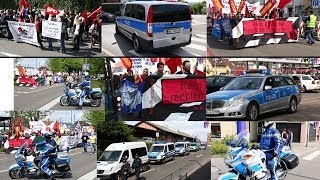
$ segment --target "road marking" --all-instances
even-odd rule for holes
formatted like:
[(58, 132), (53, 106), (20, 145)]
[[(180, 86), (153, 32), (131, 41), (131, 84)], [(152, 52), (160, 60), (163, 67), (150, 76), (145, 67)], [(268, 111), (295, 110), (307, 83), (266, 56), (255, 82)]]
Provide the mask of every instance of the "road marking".
[(76, 153), (70, 154), (70, 156), (75, 155), (82, 153), (84, 152), (78, 152)]
[(319, 155), (320, 155), (320, 151), (316, 151), (303, 158), (301, 159), (309, 161), (313, 159)]
[(102, 51), (108, 55), (112, 57), (116, 57), (116, 55), (110, 52), (103, 48), (101, 48)]
[(154, 169), (151, 169), (145, 172), (141, 173), (141, 175), (148, 173), (154, 170), (156, 168), (152, 168)]
[(320, 99), (320, 97), (315, 97), (317, 98), (304, 99), (302, 99), (302, 102), (307, 101), (318, 99)]
[(195, 157), (199, 158), (197, 157), (202, 157), (204, 155), (201, 154)]
[(192, 36), (199, 37), (207, 38), (207, 35), (198, 34), (195, 34)]
[(57, 97), (57, 98), (45, 105), (38, 109), (38, 111), (48, 110), (52, 108), (54, 106), (60, 102), (60, 97)]
[(8, 169), (4, 170), (1, 170), (0, 173), (5, 172), (10, 170)]
[(296, 153), (297, 156), (300, 156), (309, 152), (311, 152), (319, 148), (317, 147), (312, 148), (311, 150), (302, 152), (300, 153)]
[(5, 55), (9, 57), (22, 57), (19, 55), (17, 55), (4, 52), (0, 52), (0, 53)]
[(90, 172), (86, 174), (79, 178), (77, 179), (80, 180), (87, 180), (92, 179), (90, 180), (96, 179), (97, 175), (97, 169), (95, 169)]
[(184, 156), (180, 159), (183, 159), (187, 156)]
[(176, 161), (172, 161), (168, 163), (166, 163), (167, 165), (172, 163)]
[(138, 53), (133, 49), (129, 51), (128, 52), (136, 56), (142, 57), (140, 56), (147, 57), (153, 57), (157, 55), (150, 53), (146, 52)]
[(198, 50), (203, 51), (207, 52), (206, 51), (206, 46), (199, 45), (191, 43), (191, 44), (186, 46), (186, 47)]
[(192, 38), (192, 41), (203, 43), (207, 43), (207, 40), (206, 39), (194, 38), (196, 37)]

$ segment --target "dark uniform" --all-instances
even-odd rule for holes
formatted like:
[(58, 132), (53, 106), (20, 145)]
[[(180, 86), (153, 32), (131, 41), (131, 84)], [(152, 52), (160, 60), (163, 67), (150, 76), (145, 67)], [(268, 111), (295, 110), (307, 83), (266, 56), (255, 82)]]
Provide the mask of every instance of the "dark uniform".
[(142, 161), (140, 157), (139, 159), (139, 156), (136, 156), (133, 162), (133, 168), (135, 169), (136, 179), (138, 180), (141, 172)]
[(127, 180), (128, 174), (129, 176), (130, 169), (130, 165), (127, 161), (125, 164), (123, 164), (120, 170), (120, 180)]

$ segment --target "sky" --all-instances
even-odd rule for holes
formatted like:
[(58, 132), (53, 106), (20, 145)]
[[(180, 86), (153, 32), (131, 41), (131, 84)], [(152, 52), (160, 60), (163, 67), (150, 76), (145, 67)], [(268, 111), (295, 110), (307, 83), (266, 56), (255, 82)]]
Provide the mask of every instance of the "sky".
[[(204, 128), (204, 121), (150, 121), (153, 123), (164, 126), (169, 127), (169, 128), (177, 131), (178, 130), (181, 132), (183, 132), (193, 136), (198, 136), (198, 138), (202, 141), (207, 141), (207, 136), (209, 132), (210, 134), (210, 128)], [(133, 125), (137, 124), (140, 121), (125, 121), (126, 124)]]
[(47, 60), (47, 58), (21, 58), (21, 65), (27, 67), (31, 67), (38, 68), (44, 65), (45, 65), (45, 64)]

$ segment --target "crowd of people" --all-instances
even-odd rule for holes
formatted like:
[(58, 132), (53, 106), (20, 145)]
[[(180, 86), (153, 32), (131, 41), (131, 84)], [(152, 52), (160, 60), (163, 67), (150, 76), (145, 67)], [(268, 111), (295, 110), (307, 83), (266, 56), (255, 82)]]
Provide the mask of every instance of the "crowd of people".
[[(88, 17), (92, 12), (86, 12), (87, 17), (84, 17), (85, 14), (80, 11), (78, 12), (70, 11), (66, 11), (62, 14), (56, 15), (49, 15), (36, 8), (32, 8), (34, 9), (18, 10), (8, 9), (4, 10), (0, 10), (0, 21), (15, 21), (35, 24), (37, 32), (38, 37), (37, 37), (40, 49), (45, 49), (42, 43), (45, 38), (48, 43), (48, 48), (53, 51), (53, 45), (54, 39), (45, 37), (42, 37), (42, 21), (44, 20), (62, 22), (61, 33), (61, 38), (57, 41), (60, 45), (59, 51), (62, 53), (66, 53), (65, 40), (72, 38), (73, 50), (80, 50), (81, 43), (85, 41), (89, 41), (89, 48), (92, 48), (97, 42), (101, 48), (101, 29), (102, 23), (101, 14), (92, 17)], [(7, 38), (12, 39), (11, 34)]]

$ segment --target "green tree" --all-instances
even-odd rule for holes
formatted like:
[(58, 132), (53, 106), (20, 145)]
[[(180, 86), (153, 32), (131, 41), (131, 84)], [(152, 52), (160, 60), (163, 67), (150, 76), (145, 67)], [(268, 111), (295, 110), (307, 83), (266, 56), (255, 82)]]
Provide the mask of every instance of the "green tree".
[(29, 4), (33, 7), (40, 8), (40, 9), (44, 8), (46, 4), (50, 4), (54, 6), (56, 8), (61, 10), (70, 11), (81, 11), (85, 10), (89, 11), (93, 11), (99, 7), (101, 3), (101, 1), (99, 0), (59, 0), (61, 1), (53, 0), (28, 0)]
[(7, 1), (3, 0), (1, 1), (0, 2), (0, 9), (17, 9), (18, 5), (18, 2), (14, 0)]
[(106, 71), (105, 66), (105, 62), (104, 58), (88, 58), (87, 63), (90, 64), (91, 64), (90, 70), (90, 74), (96, 75), (99, 74), (105, 74)]

